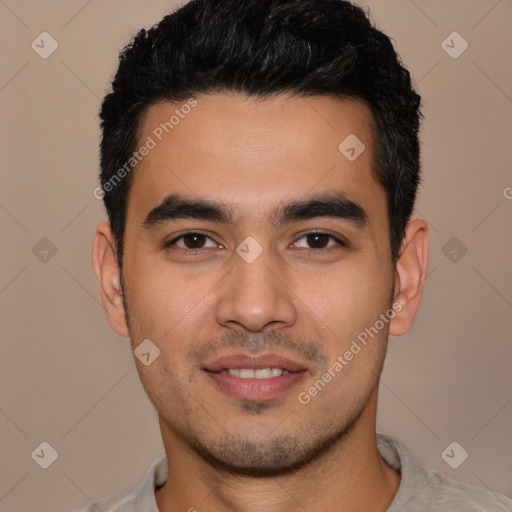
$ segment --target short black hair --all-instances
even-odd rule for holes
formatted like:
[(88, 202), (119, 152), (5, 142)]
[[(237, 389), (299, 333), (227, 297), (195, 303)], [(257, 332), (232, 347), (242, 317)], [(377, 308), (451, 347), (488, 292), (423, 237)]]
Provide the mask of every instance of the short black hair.
[(407, 223), (412, 213), (420, 180), (420, 149), (418, 135), (420, 124), (420, 97), (412, 87), (409, 72), (405, 69), (388, 36), (374, 27), (363, 9), (344, 0), (192, 0), (164, 18), (149, 30), (141, 29), (130, 43), (119, 53), (119, 66), (112, 84), (112, 91), (104, 98), (100, 112), (102, 136), (100, 151), (102, 195), (115, 239), (119, 268), (122, 264), (127, 198), (133, 173), (126, 173), (126, 166), (137, 146), (139, 128), (148, 107), (160, 101), (183, 102), (196, 95), (212, 93), (243, 94), (262, 99), (271, 98), (283, 93), (304, 97), (321, 95), (364, 101), (372, 111), (373, 173), (386, 192), (390, 230), (391, 259), (394, 266), (400, 253)]

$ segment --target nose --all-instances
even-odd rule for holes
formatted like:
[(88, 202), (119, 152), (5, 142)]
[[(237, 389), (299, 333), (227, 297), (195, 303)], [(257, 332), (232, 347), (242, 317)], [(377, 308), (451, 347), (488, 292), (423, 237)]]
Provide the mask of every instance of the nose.
[(291, 326), (295, 324), (297, 317), (297, 310), (293, 299), (295, 298), (293, 290), (288, 287), (285, 267), (277, 262), (272, 262), (272, 258), (268, 250), (264, 250), (260, 256), (250, 263), (235, 254), (233, 268), (222, 282), (216, 309), (216, 318), (219, 325), (237, 329), (243, 329), (253, 332), (258, 332)]

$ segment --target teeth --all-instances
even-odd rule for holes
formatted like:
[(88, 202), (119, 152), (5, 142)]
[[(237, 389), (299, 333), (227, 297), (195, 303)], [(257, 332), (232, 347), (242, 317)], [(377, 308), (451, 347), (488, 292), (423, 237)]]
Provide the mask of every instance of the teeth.
[(264, 369), (259, 369), (255, 370), (254, 375), (254, 376), (256, 379), (260, 379), (271, 378), (272, 376), (272, 372), (270, 368), (266, 368)]
[(263, 379), (281, 376), (281, 375), (285, 374), (289, 374), (289, 370), (284, 370), (280, 368), (264, 368), (262, 369), (228, 369), (227, 373), (233, 376), (246, 379)]

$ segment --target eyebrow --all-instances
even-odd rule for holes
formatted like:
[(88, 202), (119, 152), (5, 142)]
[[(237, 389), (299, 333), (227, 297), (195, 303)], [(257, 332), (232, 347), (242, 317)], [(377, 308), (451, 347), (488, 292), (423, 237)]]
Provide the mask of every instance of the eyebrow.
[[(368, 215), (362, 206), (348, 198), (344, 192), (333, 191), (321, 194), (308, 198), (280, 204), (271, 215), (270, 220), (275, 227), (280, 227), (297, 221), (323, 217), (341, 219), (347, 221), (360, 229), (366, 228), (369, 223)], [(180, 194), (175, 193), (169, 195), (157, 206), (149, 212), (142, 225), (145, 230), (151, 230), (164, 223), (181, 219), (193, 219), (216, 222), (232, 226), (236, 223), (233, 210), (230, 205), (213, 200), (189, 198)]]

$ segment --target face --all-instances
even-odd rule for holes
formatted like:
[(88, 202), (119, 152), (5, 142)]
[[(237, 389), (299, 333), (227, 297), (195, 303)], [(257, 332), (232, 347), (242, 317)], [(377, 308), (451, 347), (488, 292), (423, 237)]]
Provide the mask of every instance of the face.
[[(140, 146), (151, 139), (155, 143), (135, 169), (128, 199), (122, 273), (132, 349), (148, 338), (161, 352), (148, 367), (135, 359), (144, 388), (159, 413), (163, 437), (170, 443), (180, 443), (205, 459), (230, 470), (257, 474), (287, 472), (314, 458), (343, 436), (373, 404), (395, 310), (391, 309), (394, 281), (390, 255), (386, 194), (372, 175), (371, 112), (363, 103), (318, 97), (304, 99), (287, 97), (264, 101), (220, 94), (197, 96), (194, 108), (164, 102), (148, 109), (139, 133)], [(161, 126), (179, 111), (179, 121), (166, 133)], [(355, 151), (339, 146), (349, 136)], [(357, 157), (360, 142), (366, 149)]]

